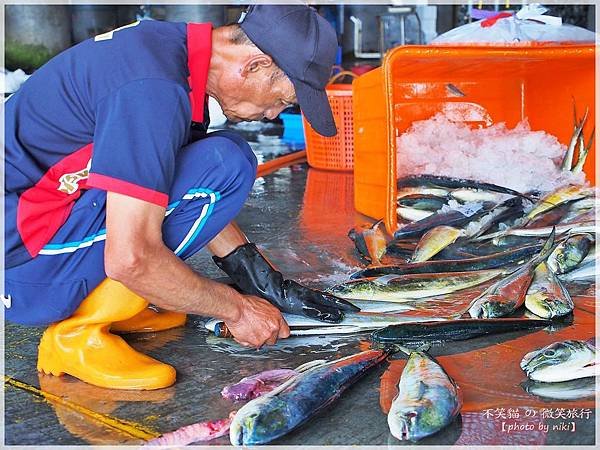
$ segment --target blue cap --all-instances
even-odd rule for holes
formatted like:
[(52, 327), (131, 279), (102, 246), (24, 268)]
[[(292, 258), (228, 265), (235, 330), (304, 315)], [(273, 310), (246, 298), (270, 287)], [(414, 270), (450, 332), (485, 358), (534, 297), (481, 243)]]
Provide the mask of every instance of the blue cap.
[(336, 33), (329, 23), (312, 8), (304, 5), (251, 5), (241, 20), (240, 26), (253, 43), (264, 53), (272, 57), (275, 62), (285, 73), (294, 85), (296, 96), (301, 109), (314, 130), (324, 136), (334, 136), (337, 132), (327, 95), (325, 89), (330, 77), (338, 46)]

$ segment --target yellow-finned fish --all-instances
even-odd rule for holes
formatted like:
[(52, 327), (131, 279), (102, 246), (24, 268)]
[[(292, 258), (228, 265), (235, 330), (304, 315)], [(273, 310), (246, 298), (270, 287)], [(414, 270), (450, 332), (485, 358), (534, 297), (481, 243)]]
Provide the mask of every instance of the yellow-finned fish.
[(422, 236), (416, 248), (410, 261), (412, 263), (426, 261), (457, 240), (461, 236), (465, 234), (463, 230), (454, 227), (441, 225), (431, 229)]
[(569, 185), (560, 188), (552, 192), (540, 199), (536, 205), (530, 210), (526, 216), (526, 221), (531, 221), (536, 217), (564, 203), (584, 198), (594, 194), (593, 190), (587, 187), (579, 185)]

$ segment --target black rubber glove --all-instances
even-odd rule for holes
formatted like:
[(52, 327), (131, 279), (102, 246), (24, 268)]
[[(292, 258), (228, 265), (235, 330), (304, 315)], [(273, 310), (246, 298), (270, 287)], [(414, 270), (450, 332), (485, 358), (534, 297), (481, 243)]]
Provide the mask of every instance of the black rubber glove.
[(317, 290), (308, 288), (292, 280), (284, 280), (283, 275), (270, 264), (253, 243), (248, 243), (239, 247), (223, 258), (212, 256), (215, 262), (234, 282), (244, 293), (265, 298), (283, 312), (304, 316), (325, 322), (336, 323), (344, 319), (343, 311), (358, 312), (359, 308), (344, 300), (333, 295)]

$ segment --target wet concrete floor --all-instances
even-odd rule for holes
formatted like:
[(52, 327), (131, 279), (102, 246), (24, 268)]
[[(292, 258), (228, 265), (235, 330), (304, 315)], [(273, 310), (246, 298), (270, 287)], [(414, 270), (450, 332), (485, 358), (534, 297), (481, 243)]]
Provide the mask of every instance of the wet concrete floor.
[[(196, 422), (224, 417), (239, 406), (220, 397), (222, 386), (261, 371), (283, 367), (292, 368), (314, 359), (341, 357), (369, 347), (368, 334), (318, 337), (296, 337), (281, 341), (274, 347), (258, 350), (244, 349), (228, 339), (216, 338), (205, 331), (201, 317), (190, 317), (185, 327), (164, 332), (130, 335), (125, 338), (137, 349), (177, 368), (177, 383), (170, 388), (147, 392), (118, 391), (93, 387), (68, 376), (56, 377), (38, 374), (35, 369), (37, 346), (42, 330), (7, 324), (5, 331), (6, 347), (6, 375), (12, 378), (5, 385), (5, 436), (7, 445), (137, 444), (152, 437)], [(547, 444), (594, 445), (594, 407), (593, 380), (577, 392), (588, 392), (580, 399), (554, 400), (528, 393), (522, 384), (526, 379), (518, 364), (522, 356), (529, 351), (562, 339), (588, 339), (593, 337), (595, 308), (594, 286), (572, 286), (577, 307), (572, 321), (531, 333), (512, 333), (435, 346), (430, 351), (461, 388), (464, 400), (461, 418), (445, 430), (419, 443), (425, 445), (542, 445)], [(343, 280), (361, 265), (353, 254), (353, 245), (345, 235), (351, 227), (367, 220), (353, 209), (352, 174), (316, 171), (303, 164), (282, 169), (257, 181), (238, 221), (252, 241), (259, 243), (273, 261), (288, 277), (316, 286), (325, 287)], [(389, 432), (385, 415), (395, 394), (405, 358), (397, 356), (375, 368), (353, 386), (335, 403), (290, 434), (273, 443), (280, 445), (402, 445)], [(199, 274), (214, 278), (224, 276), (204, 251), (186, 261)], [(228, 444), (228, 438), (224, 437), (212, 442), (221, 445)]]

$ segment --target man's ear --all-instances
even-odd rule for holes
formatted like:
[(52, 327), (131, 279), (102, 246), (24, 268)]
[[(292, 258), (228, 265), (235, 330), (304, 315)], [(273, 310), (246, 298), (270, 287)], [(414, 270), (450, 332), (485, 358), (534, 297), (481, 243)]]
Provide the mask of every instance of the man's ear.
[(262, 69), (267, 69), (273, 65), (274, 63), (272, 59), (269, 55), (263, 54), (255, 55), (248, 58), (244, 64), (241, 71), (242, 76), (247, 76), (248, 74), (257, 72)]

